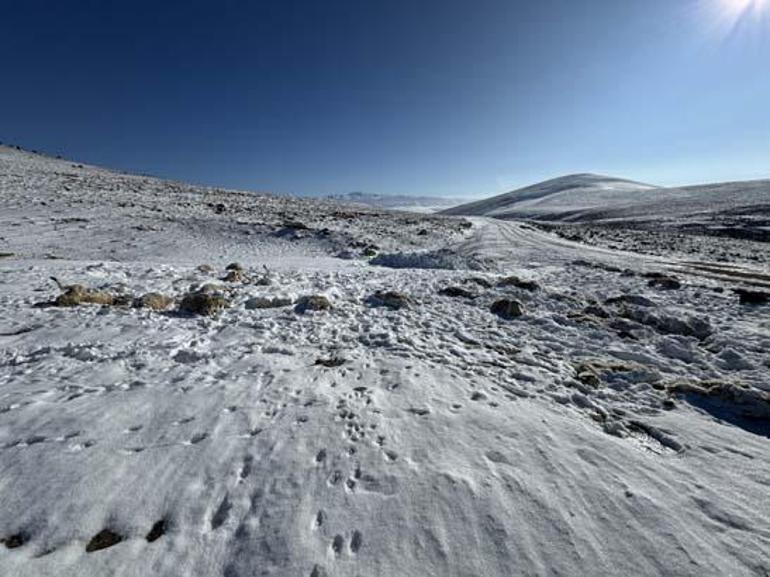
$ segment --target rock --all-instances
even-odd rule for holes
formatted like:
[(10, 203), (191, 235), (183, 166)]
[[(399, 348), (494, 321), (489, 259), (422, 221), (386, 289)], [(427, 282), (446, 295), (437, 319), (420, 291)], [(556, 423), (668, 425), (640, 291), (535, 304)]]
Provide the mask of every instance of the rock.
[(604, 303), (608, 305), (621, 304), (629, 304), (644, 307), (653, 307), (657, 306), (655, 302), (641, 295), (621, 295), (621, 296), (609, 298)]
[(474, 401), (482, 401), (487, 399), (488, 398), (486, 394), (482, 392), (478, 391), (475, 391), (471, 396), (471, 400)]
[(322, 295), (303, 296), (298, 300), (295, 308), (295, 312), (302, 314), (308, 311), (324, 311), (332, 309), (332, 305), (328, 298)]
[(6, 538), (0, 539), (0, 543), (4, 544), (7, 549), (13, 549), (21, 547), (29, 541), (29, 535), (23, 532), (20, 532), (9, 536)]
[(165, 520), (161, 519), (155, 523), (145, 537), (147, 542), (154, 542), (165, 534), (167, 524)]
[(539, 284), (533, 281), (524, 280), (514, 275), (501, 278), (497, 283), (497, 287), (508, 287), (512, 286), (523, 290), (534, 291), (539, 289)]
[(682, 286), (681, 282), (673, 276), (666, 275), (662, 273), (647, 273), (642, 275), (649, 279), (648, 286), (652, 288), (658, 288), (664, 290), (679, 290)]
[(274, 308), (278, 308), (288, 306), (292, 304), (292, 300), (288, 298), (276, 297), (271, 298), (265, 297), (254, 297), (246, 301), (245, 308), (249, 310)]
[(206, 316), (214, 316), (229, 305), (227, 301), (223, 296), (206, 292), (192, 292), (185, 295), (179, 305), (179, 311), (183, 313)]
[(365, 301), (369, 306), (376, 307), (385, 307), (396, 310), (408, 307), (411, 301), (407, 296), (402, 293), (394, 291), (377, 291), (368, 297)]
[(283, 223), (283, 227), (286, 229), (299, 230), (309, 230), (309, 227), (300, 221), (288, 220)]
[(736, 289), (732, 291), (739, 296), (739, 303), (742, 305), (762, 305), (770, 302), (770, 293), (762, 291), (751, 290), (740, 288)]
[(120, 535), (108, 529), (104, 529), (97, 534), (86, 544), (86, 552), (89, 553), (111, 547), (124, 540), (124, 538)]
[(197, 267), (197, 271), (204, 274), (213, 274), (215, 271), (214, 267), (210, 265), (206, 264), (202, 264)]
[(624, 307), (620, 314), (624, 317), (636, 322), (650, 327), (661, 333), (695, 337), (702, 341), (713, 333), (713, 329), (708, 319), (689, 315), (679, 315), (675, 316), (663, 313), (654, 314), (648, 310), (641, 307), (632, 307)]
[(588, 363), (580, 363), (575, 366), (576, 379), (580, 382), (593, 388), (599, 388), (601, 385), (601, 380), (599, 375), (592, 365)]
[(376, 246), (372, 245), (365, 247), (361, 254), (362, 254), (363, 257), (372, 257), (377, 256), (378, 252), (378, 250)]
[(442, 296), (446, 296), (454, 298), (465, 298), (472, 299), (477, 296), (472, 292), (457, 286), (452, 286), (441, 289), (438, 294)]
[(586, 306), (583, 310), (583, 313), (599, 318), (606, 319), (610, 317), (610, 313), (603, 307), (596, 304)]
[(523, 305), (519, 301), (512, 299), (499, 299), (492, 304), (490, 308), (490, 312), (504, 319), (509, 320), (514, 319), (523, 315), (524, 311)]
[(231, 271), (242, 271), (245, 269), (244, 268), (240, 263), (236, 262), (232, 262), (226, 266), (226, 270)]
[(62, 307), (71, 307), (83, 304), (113, 305), (116, 299), (112, 294), (102, 291), (87, 288), (82, 285), (77, 284), (66, 287), (64, 292), (55, 299), (54, 305)]
[(174, 303), (174, 299), (172, 297), (156, 292), (151, 292), (133, 300), (133, 304), (134, 308), (144, 308), (159, 311), (167, 310)]
[(241, 269), (230, 269), (226, 276), (222, 280), (225, 282), (238, 283), (242, 283), (246, 281), (246, 277)]
[(331, 357), (333, 358), (326, 359), (318, 358), (314, 363), (315, 366), (321, 366), (329, 368), (335, 368), (341, 366), (347, 362), (345, 359), (338, 357)]
[(482, 277), (471, 277), (464, 280), (463, 282), (467, 284), (475, 284), (483, 288), (492, 288), (493, 284), (488, 280)]

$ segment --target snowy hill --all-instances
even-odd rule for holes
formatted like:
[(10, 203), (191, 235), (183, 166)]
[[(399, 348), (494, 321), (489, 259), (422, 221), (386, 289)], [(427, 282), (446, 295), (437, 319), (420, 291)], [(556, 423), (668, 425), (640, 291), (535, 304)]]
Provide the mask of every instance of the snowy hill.
[[(0, 577), (111, 576), (281, 577), (503, 577), (518, 576), (753, 577), (770, 574), (770, 382), (770, 303), (770, 247), (763, 243), (709, 238), (679, 253), (663, 238), (660, 256), (586, 246), (517, 222), (392, 212), (326, 200), (309, 200), (191, 186), (0, 148)], [(706, 244), (734, 260), (707, 262)]]
[(487, 216), (502, 218), (529, 218), (562, 216), (567, 217), (579, 212), (611, 206), (625, 205), (641, 197), (652, 198), (655, 191), (660, 190), (654, 186), (621, 179), (591, 174), (574, 174), (550, 180), (501, 195), (448, 209), (444, 214)]
[(488, 216), (496, 218), (575, 222), (632, 220), (637, 221), (674, 221), (678, 225), (698, 222), (715, 215), (722, 215), (726, 218), (737, 219), (741, 217), (752, 219), (770, 214), (770, 180), (765, 180), (670, 188), (658, 187), (626, 180), (589, 174), (580, 174), (555, 179), (480, 201), (445, 210), (443, 214)]

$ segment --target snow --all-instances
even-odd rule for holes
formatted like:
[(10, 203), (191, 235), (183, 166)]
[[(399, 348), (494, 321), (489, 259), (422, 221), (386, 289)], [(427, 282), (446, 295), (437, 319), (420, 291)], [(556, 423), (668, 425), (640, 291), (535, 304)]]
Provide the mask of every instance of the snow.
[[(4, 148), (0, 152), (0, 254), (0, 340), (0, 540), (0, 576), (92, 575), (303, 576), (715, 575), (750, 576), (770, 574), (770, 412), (770, 307), (741, 305), (731, 289), (749, 280), (762, 288), (767, 262), (723, 267), (674, 254), (653, 256), (572, 242), (519, 222), (405, 214), (317, 201), (200, 188), (78, 165)], [(179, 298), (195, 285), (218, 283), (231, 306), (212, 318), (118, 306), (39, 307), (60, 293), (51, 276), (63, 283), (135, 295), (156, 291)], [(297, 314), (291, 306), (251, 309), (252, 298), (297, 298), (326, 295), (333, 309)], [(504, 296), (524, 303), (525, 315), (508, 322), (490, 313), (491, 303)], [(409, 304), (399, 309), (366, 306), (367, 297), (379, 290), (403, 292)], [(679, 291), (648, 287), (648, 272), (676, 275), (684, 284)], [(87, 552), (88, 542), (106, 528), (122, 539), (108, 548)], [(510, 274), (539, 283), (537, 291), (495, 284)], [(247, 281), (224, 283), (225, 266), (241, 261)], [(451, 298), (437, 293), (448, 286), (463, 286), (476, 298)], [(389, 266), (378, 266), (360, 252), (373, 244)], [(146, 537), (163, 520), (160, 538)], [(347, 249), (354, 258), (335, 258)]]
[(767, 230), (767, 215), (770, 204), (770, 180), (763, 180), (668, 188), (649, 185), (617, 178), (590, 174), (579, 174), (558, 178), (483, 200), (447, 209), (444, 214), (475, 216), (489, 216), (498, 218), (572, 222), (592, 222), (635, 221), (648, 222), (658, 226), (671, 223), (680, 226), (711, 221), (716, 216), (728, 221), (738, 221), (741, 217), (749, 222), (759, 220), (757, 224)]

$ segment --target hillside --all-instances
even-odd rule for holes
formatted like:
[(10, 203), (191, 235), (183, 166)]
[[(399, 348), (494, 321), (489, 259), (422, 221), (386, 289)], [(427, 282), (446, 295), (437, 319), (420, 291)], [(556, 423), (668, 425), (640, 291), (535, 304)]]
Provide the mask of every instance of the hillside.
[(742, 224), (765, 227), (770, 220), (770, 180), (763, 180), (670, 188), (658, 187), (626, 180), (589, 174), (582, 174), (562, 177), (487, 199), (442, 211), (448, 215), (487, 216), (495, 218), (569, 222), (610, 222), (625, 221), (663, 223), (677, 225), (717, 224), (721, 218), (733, 225)]

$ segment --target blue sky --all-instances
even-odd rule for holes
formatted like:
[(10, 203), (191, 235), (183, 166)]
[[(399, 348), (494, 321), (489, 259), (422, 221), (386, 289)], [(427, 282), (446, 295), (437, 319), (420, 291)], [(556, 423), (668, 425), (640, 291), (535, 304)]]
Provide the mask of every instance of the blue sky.
[(406, 0), (147, 1), (90, 0), (86, 1), (1, 0), (0, 31), (4, 52), (0, 91), (0, 140), (110, 167), (209, 184), (282, 193), (327, 194), (359, 190), (382, 193), (469, 196), (490, 195), (550, 177), (575, 172), (599, 172), (665, 185), (770, 177), (770, 24), (757, 7), (738, 15), (739, 0)]

